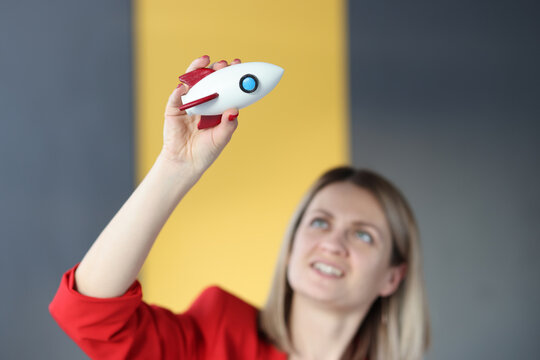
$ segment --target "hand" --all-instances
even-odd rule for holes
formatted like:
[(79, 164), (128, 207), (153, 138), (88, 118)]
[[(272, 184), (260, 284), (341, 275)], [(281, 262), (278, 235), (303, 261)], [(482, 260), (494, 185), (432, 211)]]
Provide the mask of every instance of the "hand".
[[(180, 87), (176, 88), (170, 96), (165, 111), (164, 136), (163, 148), (160, 156), (180, 165), (187, 166), (196, 172), (200, 174), (206, 170), (218, 156), (230, 140), (238, 124), (236, 117), (238, 113), (238, 109), (228, 109), (223, 113), (220, 125), (204, 130), (200, 130), (196, 127), (200, 120), (200, 115), (192, 116), (178, 109), (182, 104), (181, 96), (185, 95), (190, 90), (186, 84), (182, 84)], [(209, 56), (203, 56), (193, 61), (187, 69), (186, 73), (209, 65), (210, 61)], [(209, 66), (216, 71), (228, 66), (227, 62), (223, 60)], [(236, 59), (229, 64), (232, 65), (239, 64), (240, 60)]]

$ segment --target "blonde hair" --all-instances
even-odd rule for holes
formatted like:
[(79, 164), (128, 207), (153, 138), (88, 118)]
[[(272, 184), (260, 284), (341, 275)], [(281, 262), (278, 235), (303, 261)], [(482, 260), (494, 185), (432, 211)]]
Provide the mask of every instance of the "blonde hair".
[(282, 350), (290, 353), (294, 350), (290, 335), (288, 323), (291, 306), (293, 291), (287, 279), (287, 264), (296, 231), (309, 204), (317, 193), (329, 184), (337, 182), (349, 182), (371, 192), (379, 202), (386, 216), (392, 236), (392, 250), (390, 262), (391, 266), (407, 263), (407, 274), (395, 292), (387, 297), (380, 297), (374, 301), (340, 360), (387, 360), (391, 359), (408, 360), (421, 360), (429, 345), (430, 336), (428, 308), (424, 290), (422, 264), (418, 229), (411, 209), (401, 192), (392, 184), (381, 176), (371, 171), (349, 167), (339, 167), (328, 171), (319, 178), (306, 194), (292, 217), (279, 254), (273, 281), (267, 301), (259, 316), (259, 327), (262, 335)]

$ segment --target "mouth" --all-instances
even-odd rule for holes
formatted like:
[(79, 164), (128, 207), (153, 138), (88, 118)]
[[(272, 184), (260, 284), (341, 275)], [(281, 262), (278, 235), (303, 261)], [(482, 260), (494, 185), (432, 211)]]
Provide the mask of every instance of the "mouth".
[(316, 261), (311, 264), (311, 268), (312, 268), (320, 274), (327, 277), (338, 278), (342, 278), (344, 275), (344, 271), (336, 267), (329, 264), (318, 261)]

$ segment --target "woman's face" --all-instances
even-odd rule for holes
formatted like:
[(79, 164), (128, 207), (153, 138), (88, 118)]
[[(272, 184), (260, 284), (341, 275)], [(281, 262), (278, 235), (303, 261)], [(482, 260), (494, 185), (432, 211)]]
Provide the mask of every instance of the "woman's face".
[(326, 186), (316, 194), (308, 206), (295, 235), (288, 265), (288, 280), (296, 296), (303, 296), (339, 310), (355, 309), (363, 305), (369, 306), (376, 297), (389, 295), (397, 288), (404, 272), (404, 266), (394, 267), (389, 266), (392, 245), (390, 231), (383, 210), (373, 195), (368, 191), (348, 182), (337, 182)]

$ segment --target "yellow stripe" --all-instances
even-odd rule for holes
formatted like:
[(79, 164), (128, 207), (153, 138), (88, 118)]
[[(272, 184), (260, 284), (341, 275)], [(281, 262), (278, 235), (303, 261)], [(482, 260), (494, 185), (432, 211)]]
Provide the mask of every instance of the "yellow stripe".
[(349, 162), (347, 84), (346, 17), (344, 1), (238, 1), (225, 3), (221, 1), (161, 1), (139, 0), (135, 2), (135, 44), (137, 175), (138, 182), (150, 168), (160, 150), (162, 141), (162, 113), (167, 98), (177, 84), (177, 78), (194, 58), (206, 54), (213, 60), (241, 58), (245, 62), (262, 60), (285, 68), (284, 76), (274, 91), (257, 103), (240, 111), (239, 127), (228, 147), (174, 213), (160, 235), (143, 269), (142, 278), (146, 300), (166, 306), (177, 312), (186, 308), (203, 287), (217, 283), (259, 306), (264, 302), (270, 282), (277, 253), (288, 219), (300, 197), (317, 175), (329, 167)]

